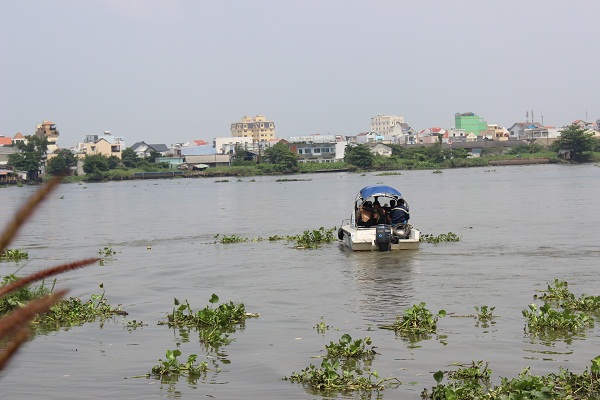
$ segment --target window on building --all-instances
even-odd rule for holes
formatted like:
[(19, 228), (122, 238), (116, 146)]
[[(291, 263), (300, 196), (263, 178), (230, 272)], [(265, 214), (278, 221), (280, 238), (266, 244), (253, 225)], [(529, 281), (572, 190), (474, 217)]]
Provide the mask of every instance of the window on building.
[(298, 154), (303, 154), (303, 150), (302, 149), (298, 149)]
[(313, 150), (314, 153), (319, 153), (320, 155), (321, 149), (319, 148), (314, 148), (314, 152)]
[(310, 154), (311, 153), (311, 149), (305, 149), (305, 154)]

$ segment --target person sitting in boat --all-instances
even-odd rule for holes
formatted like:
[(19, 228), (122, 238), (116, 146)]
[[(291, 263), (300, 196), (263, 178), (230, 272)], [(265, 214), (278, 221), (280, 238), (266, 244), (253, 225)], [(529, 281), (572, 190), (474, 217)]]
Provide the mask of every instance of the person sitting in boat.
[(382, 208), (374, 208), (373, 213), (372, 211), (373, 218), (372, 216), (371, 226), (382, 224), (386, 224), (389, 225), (389, 220), (388, 216)]
[(361, 227), (367, 227), (372, 225), (372, 221), (373, 217), (372, 212), (372, 205), (370, 201), (365, 201), (360, 207), (358, 212), (357, 225)]
[(381, 206), (378, 200), (375, 200), (373, 204), (373, 223), (374, 225), (381, 224), (390, 224), (390, 219), (384, 208)]
[(399, 199), (397, 202), (393, 200), (390, 201), (391, 213), (390, 211), (391, 221), (391, 225), (394, 226), (400, 224), (406, 224), (410, 218), (408, 206), (403, 199)]

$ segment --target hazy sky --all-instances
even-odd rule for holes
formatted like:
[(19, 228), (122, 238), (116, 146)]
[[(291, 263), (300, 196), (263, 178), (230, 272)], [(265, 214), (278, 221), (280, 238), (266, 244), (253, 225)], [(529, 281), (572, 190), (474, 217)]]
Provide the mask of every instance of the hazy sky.
[(437, 126), (453, 128), (455, 112), (474, 112), (489, 122), (508, 126), (525, 120), (525, 112), (533, 110), (535, 119), (547, 125), (562, 126), (578, 119), (595, 120), (600, 117), (600, 0), (441, 0), (437, 1), (275, 0), (155, 0), (0, 0), (0, 135), (33, 134), (37, 125), (46, 119), (55, 122), (60, 132), (59, 147), (70, 147), (88, 135), (108, 131), (125, 138), (127, 146), (139, 141), (168, 144), (230, 135), (229, 125), (245, 116), (260, 114), (275, 122), (278, 137), (320, 133), (350, 135), (369, 130), (370, 118), (378, 114), (400, 115), (416, 130)]

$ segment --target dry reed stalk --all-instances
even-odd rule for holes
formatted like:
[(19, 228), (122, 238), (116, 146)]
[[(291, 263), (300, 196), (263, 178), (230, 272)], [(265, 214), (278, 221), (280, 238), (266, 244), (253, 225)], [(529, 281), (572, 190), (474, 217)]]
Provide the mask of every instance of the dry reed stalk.
[(47, 312), (52, 306), (66, 295), (67, 291), (63, 289), (31, 302), (7, 315), (0, 319), (0, 338), (3, 338), (14, 333), (21, 328), (26, 326), (30, 321), (34, 319), (37, 314)]
[(39, 281), (48, 277), (66, 272), (92, 264), (100, 260), (100, 258), (90, 258), (74, 262), (43, 270), (21, 278), (2, 287), (0, 287), (0, 297), (4, 296), (9, 293), (36, 281)]
[(4, 369), (8, 362), (11, 358), (17, 351), (24, 342), (29, 339), (30, 334), (30, 330), (25, 327), (17, 331), (13, 338), (7, 345), (4, 349), (0, 350), (0, 371)]
[(27, 202), (15, 215), (13, 219), (4, 230), (0, 239), (0, 252), (4, 251), (18, 232), (20, 228), (33, 213), (37, 207), (58, 185), (62, 181), (62, 177), (60, 176), (51, 179), (48, 183), (44, 185), (31, 196)]

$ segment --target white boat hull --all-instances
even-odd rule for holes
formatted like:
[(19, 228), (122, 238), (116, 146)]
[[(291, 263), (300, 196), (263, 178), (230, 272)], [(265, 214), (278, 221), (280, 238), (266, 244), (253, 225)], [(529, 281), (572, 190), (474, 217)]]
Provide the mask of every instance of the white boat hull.
[[(378, 250), (378, 246), (375, 242), (376, 228), (372, 227), (366, 228), (353, 226), (349, 224), (345, 224), (340, 228), (343, 235), (343, 244), (353, 251), (369, 251)], [(405, 239), (399, 239), (397, 243), (391, 243), (391, 250), (413, 250), (419, 248), (420, 240), (420, 231), (412, 227), (409, 237)]]

